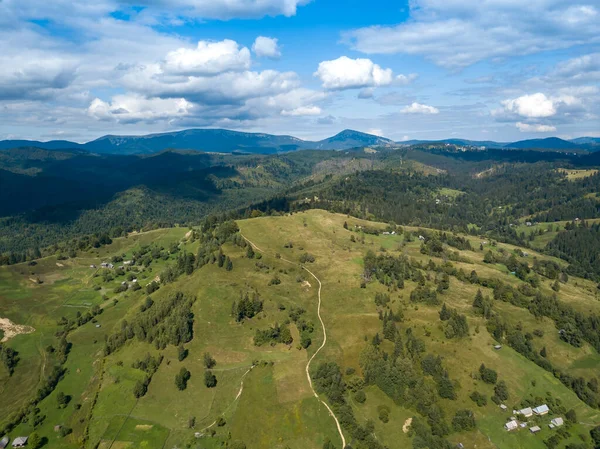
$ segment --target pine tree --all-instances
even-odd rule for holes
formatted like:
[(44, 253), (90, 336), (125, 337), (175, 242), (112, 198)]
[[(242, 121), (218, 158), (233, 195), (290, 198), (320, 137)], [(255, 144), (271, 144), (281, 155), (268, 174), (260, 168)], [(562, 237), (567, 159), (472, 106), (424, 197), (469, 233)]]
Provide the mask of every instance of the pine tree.
[(253, 251), (252, 245), (248, 245), (246, 252), (246, 254), (247, 258), (251, 259), (254, 258), (255, 254), (254, 249)]
[(233, 264), (230, 258), (227, 255), (225, 263), (225, 267), (227, 271), (232, 271), (233, 269)]
[(440, 320), (445, 321), (449, 320), (451, 317), (451, 311), (447, 308), (445, 303), (444, 303), (439, 313)]

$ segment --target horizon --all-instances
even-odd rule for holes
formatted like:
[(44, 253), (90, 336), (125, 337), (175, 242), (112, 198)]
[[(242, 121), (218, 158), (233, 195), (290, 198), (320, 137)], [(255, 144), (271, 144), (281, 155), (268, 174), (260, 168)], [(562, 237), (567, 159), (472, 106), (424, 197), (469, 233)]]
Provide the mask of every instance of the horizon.
[(137, 136), (196, 128), (295, 136), (304, 140), (320, 140), (336, 134), (338, 129), (352, 129), (397, 141), (453, 139), (505, 142), (551, 137), (567, 139), (600, 135), (600, 9), (584, 0), (567, 3), (550, 0), (520, 5), (511, 0), (447, 2), (439, 0), (385, 1), (367, 5), (361, 0), (214, 1), (180, 0), (174, 3), (148, 1), (100, 0), (92, 6), (86, 2), (59, 0), (47, 5), (37, 0), (6, 0), (0, 4), (0, 120), (0, 139), (87, 142), (106, 135)]
[[(226, 131), (253, 134), (263, 134), (276, 136), (280, 137), (284, 136), (296, 138), (299, 137), (289, 134), (280, 134), (257, 131), (248, 131), (224, 128), (183, 128), (161, 132), (134, 134), (106, 134), (87, 140), (79, 141), (67, 139), (49, 139), (45, 140), (37, 139), (18, 138), (2, 139), (0, 141), (22, 140), (27, 141), (46, 143), (58, 141), (65, 141), (82, 145), (107, 137), (121, 137), (125, 138), (144, 137), (155, 135), (170, 134), (188, 131), (206, 130)], [(568, 139), (564, 139), (553, 135), (536, 137), (510, 141), (506, 141), (487, 139), (471, 139), (457, 136), (438, 139), (417, 138), (405, 140), (396, 140), (390, 139), (384, 136), (348, 128), (346, 128), (329, 135), (320, 138), (306, 139), (300, 139), (304, 141), (312, 141), (316, 142), (330, 138), (347, 131), (357, 132), (387, 139), (399, 144), (406, 142), (415, 141), (432, 142), (449, 140), (480, 141), (488, 141), (501, 144), (508, 144), (528, 140), (559, 139), (568, 141), (580, 138), (588, 138), (599, 139), (600, 136), (586, 135), (578, 136)]]

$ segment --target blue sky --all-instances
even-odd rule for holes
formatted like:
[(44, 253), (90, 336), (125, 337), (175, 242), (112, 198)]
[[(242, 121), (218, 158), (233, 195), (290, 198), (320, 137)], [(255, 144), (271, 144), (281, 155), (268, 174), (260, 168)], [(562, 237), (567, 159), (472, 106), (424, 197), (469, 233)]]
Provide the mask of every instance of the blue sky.
[(288, 134), (316, 140), (350, 128), (400, 140), (459, 137), (483, 140), (509, 141), (555, 135), (565, 138), (600, 134), (600, 0), (414, 0), (408, 1), (310, 0), (73, 0), (0, 0), (0, 138), (65, 139), (83, 142), (107, 134), (139, 134), (195, 127), (221, 127), (238, 130)]

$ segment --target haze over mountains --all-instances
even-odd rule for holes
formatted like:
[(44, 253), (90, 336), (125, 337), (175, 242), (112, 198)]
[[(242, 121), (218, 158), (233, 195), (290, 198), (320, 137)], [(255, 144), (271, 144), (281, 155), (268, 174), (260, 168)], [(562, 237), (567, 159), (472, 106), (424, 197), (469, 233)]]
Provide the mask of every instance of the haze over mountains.
[(600, 137), (581, 137), (570, 141), (554, 137), (513, 142), (477, 141), (462, 139), (447, 139), (435, 141), (425, 140), (413, 140), (398, 142), (382, 137), (348, 129), (328, 138), (318, 141), (303, 140), (292, 136), (241, 132), (222, 129), (190, 129), (175, 132), (132, 136), (107, 135), (83, 144), (61, 140), (43, 142), (26, 140), (8, 140), (0, 141), (0, 150), (21, 147), (35, 147), (49, 150), (66, 149), (78, 149), (100, 154), (121, 154), (125, 155), (144, 154), (151, 154), (167, 149), (193, 150), (207, 152), (272, 154), (307, 149), (330, 150), (342, 150), (364, 146), (380, 146), (409, 145), (429, 143), (441, 143), (498, 149), (541, 149), (561, 151), (600, 151)]

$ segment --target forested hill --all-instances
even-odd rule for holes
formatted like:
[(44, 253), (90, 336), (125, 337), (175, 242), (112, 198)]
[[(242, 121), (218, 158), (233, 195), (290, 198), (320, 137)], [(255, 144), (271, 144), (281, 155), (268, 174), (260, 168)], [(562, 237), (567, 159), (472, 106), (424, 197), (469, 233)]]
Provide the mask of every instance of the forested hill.
[(555, 137), (511, 142), (477, 141), (453, 138), (434, 141), (416, 140), (396, 142), (386, 138), (354, 130), (346, 129), (333, 136), (320, 140), (307, 140), (288, 135), (275, 135), (271, 134), (242, 132), (223, 129), (189, 129), (180, 131), (136, 136), (118, 135), (107, 135), (85, 143), (78, 143), (60, 140), (46, 142), (22, 140), (8, 140), (0, 141), (0, 150), (23, 147), (34, 147), (51, 150), (83, 150), (100, 154), (151, 154), (168, 149), (189, 150), (224, 153), (274, 154), (307, 149), (334, 150), (345, 150), (356, 147), (367, 146), (377, 146), (398, 147), (410, 145), (419, 145), (438, 146), (454, 145), (462, 147), (510, 150), (519, 149), (530, 149), (566, 152), (592, 152), (600, 150), (600, 138), (592, 137), (583, 137), (571, 140), (564, 140)]
[[(514, 150), (461, 151), (455, 146), (425, 149), (418, 147), (396, 149), (383, 146), (374, 151), (360, 148), (345, 151), (307, 150), (277, 155), (238, 155), (212, 154), (190, 151), (167, 151), (145, 156), (97, 155), (78, 150), (63, 151), (28, 148), (0, 151), (0, 263), (10, 263), (31, 259), (35, 254), (73, 253), (90, 243), (89, 235), (116, 237), (133, 230), (195, 224), (209, 213), (229, 212), (236, 216), (248, 216), (254, 209), (258, 213), (284, 212), (310, 208), (321, 208), (367, 218), (469, 233), (483, 233), (501, 241), (527, 246), (545, 247), (571, 263), (574, 272), (586, 277), (600, 277), (600, 268), (585, 253), (565, 251), (560, 243), (567, 222), (600, 218), (600, 177), (594, 167), (600, 166), (600, 153), (577, 155), (553, 152)], [(546, 223), (544, 228), (523, 228), (525, 222)], [(595, 248), (595, 240), (591, 239), (587, 250)], [(559, 230), (552, 226), (560, 221)]]
[(135, 136), (107, 135), (83, 144), (79, 144), (66, 141), (53, 141), (45, 142), (18, 140), (12, 140), (0, 141), (0, 150), (21, 147), (36, 147), (50, 150), (67, 149), (78, 149), (100, 154), (117, 154), (124, 155), (156, 153), (167, 149), (192, 150), (207, 152), (230, 153), (274, 154), (306, 149), (335, 150), (344, 150), (360, 146), (391, 145), (395, 142), (385, 138), (352, 130), (345, 130), (331, 137), (317, 141), (304, 140), (288, 135), (274, 135), (262, 133), (252, 133), (233, 131), (222, 129), (190, 129), (176, 132)]

